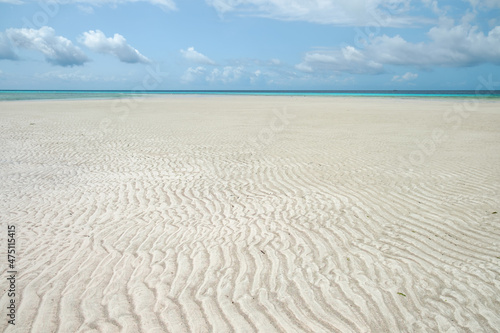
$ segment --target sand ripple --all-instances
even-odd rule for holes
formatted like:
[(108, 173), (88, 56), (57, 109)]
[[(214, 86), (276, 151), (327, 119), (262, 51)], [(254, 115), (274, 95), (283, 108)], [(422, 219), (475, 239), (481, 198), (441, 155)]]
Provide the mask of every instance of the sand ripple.
[[(398, 162), (416, 148), (415, 142), (427, 138), (434, 127), (445, 126), (440, 118), (451, 102), (328, 98), (197, 98), (145, 99), (125, 117), (113, 118), (112, 101), (1, 103), (1, 168), (1, 218), (19, 227), (18, 287), (21, 293), (15, 331), (22, 332), (436, 332), (498, 332), (500, 325), (500, 218), (492, 212), (500, 210), (500, 144), (498, 103), (486, 103), (457, 130), (447, 130), (448, 139), (419, 166)], [(262, 128), (273, 128), (277, 111), (286, 109), (291, 118), (263, 141)], [(98, 122), (107, 114), (116, 126), (103, 133)], [(7, 295), (1, 294), (2, 305), (7, 303)], [(2, 318), (0, 328), (8, 326)]]

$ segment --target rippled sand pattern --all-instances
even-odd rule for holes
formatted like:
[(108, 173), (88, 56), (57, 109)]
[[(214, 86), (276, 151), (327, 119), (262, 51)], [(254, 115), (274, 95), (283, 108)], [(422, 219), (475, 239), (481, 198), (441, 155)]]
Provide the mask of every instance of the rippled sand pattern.
[[(23, 332), (469, 332), (499, 332), (500, 326), (500, 216), (500, 165), (500, 102), (480, 102), (473, 112), (449, 113), (456, 101), (448, 100), (306, 97), (171, 97), (118, 104), (112, 101), (0, 102), (0, 153), (2, 245), (6, 237), (6, 222), (18, 226), (18, 307), (16, 327), (6, 327), (6, 279), (2, 283), (0, 330)], [(7, 276), (5, 258), (0, 265), (3, 277)]]

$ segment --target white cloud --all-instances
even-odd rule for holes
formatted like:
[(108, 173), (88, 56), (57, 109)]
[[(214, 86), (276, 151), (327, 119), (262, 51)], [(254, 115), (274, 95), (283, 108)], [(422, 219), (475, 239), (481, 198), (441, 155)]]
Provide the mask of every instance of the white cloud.
[(360, 26), (400, 26), (412, 24), (416, 22), (429, 22), (429, 19), (407, 16), (410, 9), (410, 0), (351, 0), (347, 1), (339, 0), (206, 0), (207, 3), (212, 6), (221, 14), (232, 12), (240, 12), (247, 14), (276, 19), (283, 20), (305, 21), (326, 24), (331, 24), (349, 26), (355, 25)]
[(440, 16), (444, 15), (445, 13), (445, 11), (439, 8), (438, 1), (436, 0), (422, 0), (422, 2), (424, 5), (432, 10), (432, 12)]
[(281, 64), (281, 61), (279, 59), (275, 58), (274, 58), (272, 59), (271, 59), (270, 63), (273, 65), (277, 66)]
[(306, 53), (302, 62), (295, 66), (299, 70), (319, 74), (335, 72), (345, 72), (355, 74), (374, 74), (384, 72), (384, 65), (391, 65), (412, 66), (423, 69), (429, 69), (435, 67), (457, 67), (472, 66), (484, 63), (500, 64), (500, 26), (495, 27), (486, 34), (480, 31), (478, 27), (465, 24), (454, 26), (444, 25), (430, 29), (428, 33), (430, 42), (411, 43), (398, 35), (391, 37), (384, 35), (376, 37), (370, 42), (366, 44), (364, 49), (357, 49), (349, 45), (341, 49), (314, 51)]
[(8, 59), (13, 60), (18, 59), (18, 57), (14, 51), (14, 50), (10, 42), (10, 41), (4, 33), (0, 32), (0, 59)]
[[(128, 3), (145, 2), (159, 7), (165, 11), (171, 11), (177, 9), (174, 1), (172, 0), (44, 0), (42, 1), (63, 4), (71, 4), (69, 3), (78, 4), (86, 4), (92, 6), (96, 6), (108, 5), (115, 6)], [(18, 0), (6, 0), (9, 1), (20, 1)]]
[(409, 72), (408, 72), (401, 76), (397, 75), (395, 75), (392, 79), (392, 81), (402, 82), (406, 81), (410, 81), (415, 79), (418, 78), (418, 74), (413, 73)]
[[(95, 6), (110, 5), (114, 6), (127, 3), (146, 2), (159, 7), (166, 11), (171, 11), (177, 9), (175, 2), (172, 0), (43, 0), (41, 1), (60, 4), (64, 5), (72, 3), (75, 4), (87, 4), (88, 6), (77, 5), (80, 10), (92, 13), (93, 11), (91, 6)], [(0, 0), (0, 3), (5, 3), (19, 5), (26, 3), (21, 0)]]
[(46, 26), (45, 26), (37, 30), (33, 29), (10, 29), (6, 30), (6, 35), (13, 45), (19, 48), (30, 49), (38, 51), (42, 53), (47, 61), (55, 65), (68, 66), (82, 65), (89, 60), (83, 52), (69, 40), (61, 36), (56, 36), (54, 29)]
[(190, 61), (197, 63), (209, 65), (213, 65), (216, 63), (215, 62), (206, 56), (198, 52), (193, 48), (195, 47), (190, 47), (186, 50), (182, 50), (182, 48), (180, 51), (184, 58)]
[(250, 67), (254, 66), (259, 67), (275, 67), (273, 68), (281, 67), (284, 65), (282, 63), (279, 59), (275, 58), (263, 60), (262, 59), (250, 58), (234, 58), (236, 59), (232, 59), (228, 60), (227, 65), (237, 67)]
[(215, 82), (219, 81), (223, 83), (228, 83), (236, 81), (242, 76), (243, 72), (243, 68), (239, 67), (225, 66), (222, 70), (217, 68), (213, 69), (211, 73), (207, 75), (206, 80), (210, 82)]
[(84, 32), (80, 39), (80, 42), (93, 51), (98, 53), (115, 55), (120, 61), (127, 63), (148, 63), (151, 61), (144, 56), (137, 50), (125, 42), (127, 41), (121, 34), (116, 34), (112, 37), (107, 38), (99, 29), (95, 31), (91, 30), (88, 32)]
[(55, 79), (58, 80), (70, 82), (116, 82), (125, 81), (125, 79), (107, 75), (100, 76), (83, 72), (79, 70), (76, 71), (60, 70), (43, 73), (37, 73), (33, 76), (38, 79), (43, 80), (51, 81)]
[(23, 4), (25, 2), (18, 0), (0, 0), (0, 3), (6, 3), (10, 4), (19, 5)]
[(195, 81), (206, 72), (205, 68), (201, 66), (199, 66), (195, 68), (192, 67), (188, 68), (185, 72), (181, 77), (181, 82), (184, 83), (190, 83)]
[(35, 77), (41, 79), (58, 79), (66, 81), (82, 81), (87, 82), (92, 80), (92, 75), (86, 74), (82, 74), (82, 73), (78, 71), (74, 72), (69, 72), (51, 71), (53, 72), (49, 72), (41, 74), (35, 74)]
[(250, 83), (252, 84), (256, 84), (264, 75), (261, 70), (257, 70), (253, 72), (253, 73), (250, 77)]
[(472, 66), (482, 63), (487, 63), (500, 64), (500, 25), (494, 28), (486, 35), (475, 26), (470, 26), (466, 24), (450, 27), (441, 26), (432, 28), (428, 34), (431, 40), (429, 43), (414, 43), (408, 42), (398, 35), (394, 37), (382, 36), (375, 38), (373, 42), (366, 48), (365, 52), (373, 59), (384, 64), (401, 65), (413, 65), (419, 67), (426, 68), (435, 66), (452, 67)]
[(317, 72), (327, 74), (331, 74), (331, 72), (345, 72), (355, 74), (375, 74), (383, 72), (383, 65), (372, 60), (360, 51), (351, 46), (347, 46), (339, 50), (325, 51), (315, 51), (306, 53), (303, 62), (295, 66), (297, 69), (304, 72)]
[(94, 8), (91, 6), (82, 5), (78, 5), (77, 8), (81, 11), (87, 14), (93, 14), (94, 12)]
[(500, 0), (469, 0), (469, 1), (473, 7), (494, 8), (500, 8)]

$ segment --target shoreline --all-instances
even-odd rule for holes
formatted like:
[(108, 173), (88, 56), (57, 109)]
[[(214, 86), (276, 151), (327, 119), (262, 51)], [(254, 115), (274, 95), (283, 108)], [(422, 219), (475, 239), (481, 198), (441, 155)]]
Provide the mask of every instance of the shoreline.
[[(0, 90), (0, 102), (11, 101), (22, 101), (33, 100), (37, 101), (48, 100), (94, 100), (121, 99), (137, 97), (157, 97), (180, 96), (191, 96), (195, 97), (208, 96), (241, 96), (270, 97), (320, 97), (325, 98), (329, 97), (338, 98), (390, 98), (413, 99), (437, 99), (454, 100), (461, 99), (468, 100), (472, 99), (483, 100), (500, 100), (500, 91), (491, 92), (480, 90), (481, 94), (470, 90), (471, 94), (434, 93), (408, 93), (400, 92), (396, 93), (371, 91), (361, 92), (344, 92), (284, 91), (119, 91), (58, 91), (48, 90), (44, 91), (36, 90), (30, 91), (4, 90)], [(25, 95), (33, 94), (42, 96), (39, 98), (22, 98), (23, 93)], [(12, 99), (6, 99), (5, 95), (13, 95)], [(69, 97), (61, 97), (56, 95), (74, 95)], [(55, 97), (42, 97), (51, 94)], [(113, 94), (116, 96), (104, 96)], [(78, 95), (89, 95), (83, 97)]]

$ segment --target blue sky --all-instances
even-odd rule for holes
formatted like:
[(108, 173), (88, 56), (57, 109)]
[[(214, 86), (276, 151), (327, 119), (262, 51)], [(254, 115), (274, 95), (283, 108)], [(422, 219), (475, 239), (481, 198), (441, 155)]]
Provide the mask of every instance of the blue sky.
[(476, 89), (482, 78), (494, 82), (500, 81), (500, 0), (278, 0), (56, 0), (50, 1), (0, 0), (0, 89), (122, 89), (133, 90), (158, 89)]

